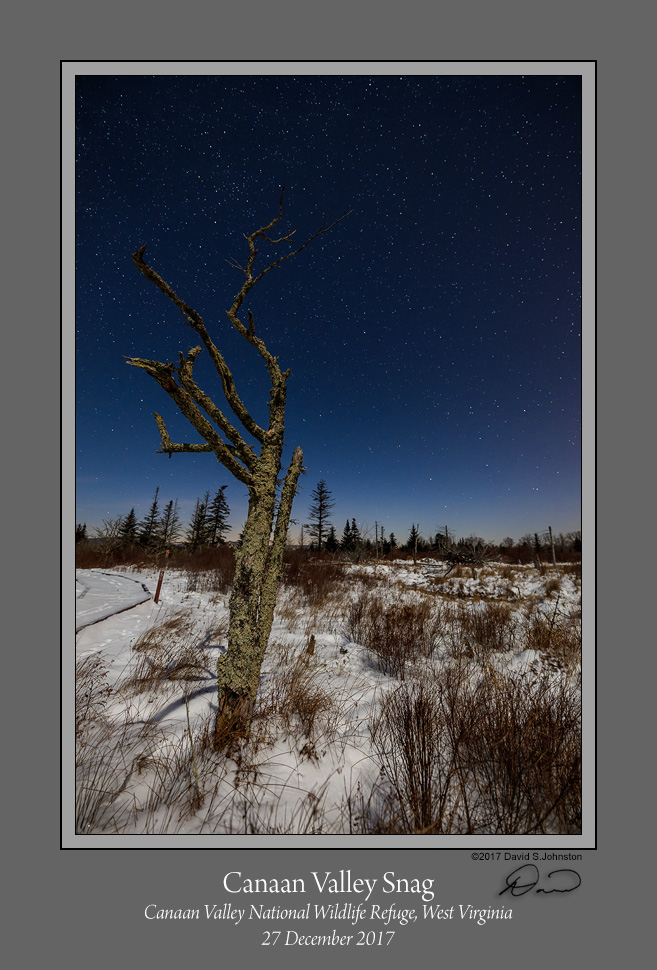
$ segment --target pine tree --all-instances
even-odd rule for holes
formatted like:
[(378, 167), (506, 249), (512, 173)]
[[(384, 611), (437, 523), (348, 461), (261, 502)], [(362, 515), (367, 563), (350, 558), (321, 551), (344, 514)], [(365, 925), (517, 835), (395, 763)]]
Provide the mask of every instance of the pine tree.
[(343, 551), (348, 551), (352, 549), (353, 543), (350, 524), (347, 518), (341, 541), (341, 547)]
[(391, 551), (397, 548), (397, 540), (395, 535), (394, 532), (391, 532), (389, 538), (388, 543)]
[(207, 510), (209, 499), (209, 492), (206, 492), (204, 500), (197, 499), (193, 516), (187, 535), (187, 538), (191, 551), (194, 552), (205, 544), (207, 536)]
[(351, 525), (351, 534), (352, 548), (356, 548), (360, 546), (362, 542), (362, 537), (359, 529), (356, 523), (355, 518), (352, 518)]
[(119, 541), (121, 546), (128, 547), (136, 544), (138, 536), (138, 526), (134, 506), (125, 518), (121, 522), (119, 530)]
[(75, 543), (82, 542), (86, 542), (87, 538), (86, 523), (82, 524), (77, 524), (75, 534)]
[(418, 543), (420, 539), (419, 528), (413, 522), (406, 545), (406, 547), (409, 551), (414, 552), (416, 551)]
[(207, 544), (214, 547), (220, 544), (225, 544), (226, 541), (225, 536), (229, 528), (228, 517), (230, 510), (224, 494), (225, 490), (228, 486), (223, 486), (218, 489), (212, 502), (207, 509)]
[(308, 512), (310, 521), (308, 528), (310, 535), (317, 540), (318, 551), (321, 551), (330, 524), (328, 520), (329, 513), (335, 504), (331, 497), (331, 493), (328, 489), (325, 480), (318, 481), (316, 489), (311, 494), (312, 501)]
[(337, 551), (339, 547), (339, 544), (334, 525), (331, 525), (328, 532), (325, 542), (324, 546), (327, 552), (331, 552), (332, 553)]
[(419, 526), (416, 526), (413, 522), (406, 545), (406, 549), (412, 553), (414, 562), (416, 561), (418, 546), (421, 540), (419, 530)]
[(157, 536), (157, 544), (159, 549), (169, 548), (176, 541), (180, 534), (180, 518), (178, 510), (178, 499), (172, 500), (167, 503), (158, 523)]
[(159, 515), (158, 499), (159, 485), (155, 491), (154, 498), (148, 513), (142, 522), (140, 523), (138, 535), (138, 543), (147, 548), (152, 548), (156, 545), (157, 531), (157, 526)]

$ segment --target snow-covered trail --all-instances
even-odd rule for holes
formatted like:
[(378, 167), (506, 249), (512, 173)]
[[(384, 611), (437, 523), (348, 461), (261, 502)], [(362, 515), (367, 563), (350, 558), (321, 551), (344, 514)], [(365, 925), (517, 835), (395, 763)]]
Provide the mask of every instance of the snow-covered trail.
[(151, 599), (152, 594), (143, 582), (124, 576), (100, 572), (96, 570), (76, 569), (76, 632), (105, 618), (132, 608)]

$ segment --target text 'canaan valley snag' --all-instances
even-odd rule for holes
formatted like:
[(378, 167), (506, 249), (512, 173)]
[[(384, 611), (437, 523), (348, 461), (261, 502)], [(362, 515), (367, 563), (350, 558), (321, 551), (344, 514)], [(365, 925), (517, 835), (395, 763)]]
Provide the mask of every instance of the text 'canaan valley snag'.
[[(306, 893), (306, 881), (302, 878), (254, 878), (243, 877), (240, 871), (232, 871), (223, 876), (223, 889), (230, 893)], [(314, 885), (321, 893), (334, 894), (362, 894), (367, 901), (379, 882), (379, 878), (353, 877), (350, 869), (334, 873), (330, 871), (321, 872), (311, 871)], [(420, 879), (397, 878), (394, 872), (390, 871), (384, 874), (380, 884), (383, 893), (401, 893), (420, 894), (423, 901), (428, 902), (434, 899), (433, 885), (434, 880), (430, 878)]]

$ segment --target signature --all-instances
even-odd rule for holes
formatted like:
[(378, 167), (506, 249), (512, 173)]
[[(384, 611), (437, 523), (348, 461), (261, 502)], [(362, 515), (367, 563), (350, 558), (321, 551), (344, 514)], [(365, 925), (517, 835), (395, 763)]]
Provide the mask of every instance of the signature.
[[(505, 888), (497, 895), (501, 895), (508, 891), (514, 896), (519, 896), (531, 891), (539, 883), (540, 875), (538, 868), (533, 864), (526, 864), (514, 870), (507, 878)], [(573, 891), (581, 885), (581, 878), (575, 870), (569, 869), (557, 869), (548, 873), (545, 879), (552, 880), (550, 888), (536, 888), (534, 892), (543, 894), (556, 893), (568, 893)]]

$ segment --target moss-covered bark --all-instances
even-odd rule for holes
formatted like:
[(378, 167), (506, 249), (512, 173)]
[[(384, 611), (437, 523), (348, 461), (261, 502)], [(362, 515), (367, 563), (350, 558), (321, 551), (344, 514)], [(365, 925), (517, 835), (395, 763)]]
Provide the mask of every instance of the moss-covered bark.
[[(278, 244), (291, 241), (294, 231), (274, 240), (268, 234), (282, 217), (282, 193), (277, 216), (268, 224), (246, 237), (250, 253), (244, 267), (237, 265), (246, 279), (226, 313), (233, 327), (261, 356), (270, 377), (269, 428), (260, 427), (244, 406), (223, 355), (212, 340), (200, 315), (174, 292), (172, 288), (144, 260), (145, 245), (139, 248), (131, 257), (142, 275), (160, 289), (181, 311), (186, 324), (201, 338), (202, 346), (192, 348), (185, 356), (180, 352), (178, 365), (130, 357), (127, 362), (148, 372), (166, 392), (202, 438), (204, 443), (173, 443), (161, 415), (155, 415), (164, 454), (212, 451), (218, 459), (249, 491), (249, 508), (237, 560), (230, 606), (228, 649), (218, 662), (218, 709), (216, 721), (216, 741), (220, 747), (230, 747), (236, 739), (247, 734), (257, 691), (261, 667), (271, 630), (290, 514), (303, 459), (301, 448), (295, 449), (277, 501), (277, 483), (281, 469), (288, 371), (282, 372), (277, 361), (257, 335), (253, 315), (249, 310), (247, 326), (237, 317), (248, 293), (269, 271), (302, 251), (307, 245), (346, 216), (324, 225), (298, 248), (275, 260), (258, 274), (253, 270), (260, 243)], [(205, 347), (220, 378), (223, 395), (239, 424), (260, 446), (260, 454), (193, 379), (194, 362)]]
[(230, 601), (230, 618), (227, 651), (218, 662), (218, 690), (219, 702), (216, 723), (216, 740), (219, 747), (230, 746), (231, 742), (247, 733), (259, 682), (261, 668), (270, 635), (282, 567), (284, 547), (296, 487), (301, 470), (303, 457), (301, 449), (297, 448), (288, 469), (275, 517), (270, 482), (263, 482), (263, 491), (252, 498), (242, 538), (242, 545), (237, 554), (236, 569)]

